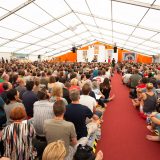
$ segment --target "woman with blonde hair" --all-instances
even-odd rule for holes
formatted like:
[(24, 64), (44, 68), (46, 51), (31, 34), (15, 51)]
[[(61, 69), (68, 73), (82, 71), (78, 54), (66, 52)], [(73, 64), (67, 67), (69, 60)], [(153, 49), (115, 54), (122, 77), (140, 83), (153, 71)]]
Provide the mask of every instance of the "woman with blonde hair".
[(68, 103), (65, 98), (61, 97), (63, 96), (63, 89), (61, 85), (57, 82), (53, 85), (51, 97), (50, 100), (50, 102), (54, 102), (58, 100), (63, 100), (66, 105), (68, 105)]
[(160, 71), (158, 70), (156, 75), (153, 77), (156, 78), (157, 81), (160, 80)]
[(51, 144), (48, 144), (43, 153), (42, 160), (64, 160), (64, 159), (66, 155), (66, 150), (64, 144), (64, 142), (60, 140), (58, 140), (58, 141), (50, 143)]
[[(60, 140), (58, 140), (58, 141), (50, 143), (51, 144), (48, 144), (43, 153), (42, 160), (65, 160), (66, 152), (65, 145), (64, 147), (64, 142)], [(103, 155), (102, 151), (98, 151), (97, 156), (96, 154), (95, 160), (103, 160)]]
[(40, 92), (40, 80), (37, 76), (34, 81), (34, 84), (33, 91), (36, 95), (38, 92), (39, 90)]
[(76, 89), (80, 91), (80, 87), (78, 85), (78, 80), (75, 78), (73, 78), (73, 80), (72, 78), (70, 82), (71, 86), (69, 89), (70, 90)]
[[(97, 81), (93, 81), (92, 84), (92, 90), (95, 94), (96, 95), (96, 99), (100, 99), (101, 97), (104, 98), (106, 97), (102, 94), (102, 93), (99, 88), (100, 88), (99, 83)], [(97, 98), (98, 97), (100, 98)]]
[(56, 82), (56, 78), (53, 76), (51, 76), (49, 77), (48, 90), (50, 94), (52, 91), (52, 89), (54, 85)]

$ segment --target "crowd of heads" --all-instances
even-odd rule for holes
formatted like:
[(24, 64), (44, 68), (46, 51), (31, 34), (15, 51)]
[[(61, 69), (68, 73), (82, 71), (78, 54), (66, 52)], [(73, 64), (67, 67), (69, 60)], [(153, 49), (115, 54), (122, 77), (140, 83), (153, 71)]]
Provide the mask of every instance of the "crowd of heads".
[(118, 66), (122, 72), (123, 77), (122, 78), (123, 83), (129, 87), (130, 87), (130, 96), (132, 99), (133, 106), (139, 111), (140, 116), (144, 119), (146, 119), (148, 125), (147, 127), (150, 131), (155, 132), (157, 136), (152, 135), (148, 135), (145, 137), (149, 140), (156, 141), (160, 141), (160, 128), (159, 130), (160, 122), (160, 116), (159, 118), (160, 112), (160, 100), (159, 102), (160, 94), (160, 65), (158, 64), (146, 64), (126, 63), (122, 63)]
[[(6, 105), (10, 105), (14, 102), (19, 104), (11, 110), (10, 115), (10, 119), (14, 121), (18, 121), (31, 118), (33, 115), (33, 106), (28, 110), (26, 107), (27, 103), (39, 101), (49, 100), (54, 103), (52, 111), (56, 117), (60, 117), (64, 115), (66, 111), (66, 105), (72, 103), (79, 103), (80, 97), (82, 95), (88, 96), (89, 95), (93, 97), (97, 100), (97, 104), (101, 105), (104, 108), (107, 102), (114, 98), (110, 96), (111, 84), (111, 75), (112, 77), (116, 66), (117, 71), (122, 71), (123, 83), (130, 87), (132, 91), (134, 90), (133, 94), (131, 94), (132, 98), (136, 99), (143, 91), (138, 89), (136, 94), (137, 86), (145, 86), (145, 91), (149, 92), (154, 89), (160, 88), (160, 64), (145, 64), (131, 63), (125, 62), (117, 63), (114, 67), (107, 63), (82, 63), (78, 62), (72, 63), (73, 62), (61, 63), (51, 63), (46, 61), (38, 62), (27, 62), (11, 61), (7, 63), (0, 63), (0, 84), (0, 90), (1, 96)], [(66, 150), (62, 141), (58, 141), (49, 144), (44, 151), (43, 158), (45, 160), (55, 159), (60, 155), (59, 159), (63, 160), (66, 154)], [(24, 95), (31, 92), (33, 92), (35, 96), (33, 101), (33, 97), (25, 102), (24, 99)], [(134, 75), (139, 75), (136, 77), (137, 83), (130, 77), (134, 77)], [(100, 95), (102, 98), (97, 99), (95, 95)], [(19, 105), (25, 105), (23, 107)]]

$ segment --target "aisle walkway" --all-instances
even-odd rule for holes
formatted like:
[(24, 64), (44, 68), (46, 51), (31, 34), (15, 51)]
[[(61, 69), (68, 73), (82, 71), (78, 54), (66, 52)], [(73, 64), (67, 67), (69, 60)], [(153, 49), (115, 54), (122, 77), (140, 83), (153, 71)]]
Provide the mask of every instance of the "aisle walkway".
[(160, 158), (160, 143), (156, 142), (151, 142), (145, 139), (145, 135), (150, 133), (151, 132), (147, 131), (145, 121), (138, 116), (138, 112), (132, 107), (131, 101), (128, 96), (128, 88), (123, 85), (121, 81), (121, 76), (117, 74), (115, 74), (115, 75), (112, 79), (112, 92), (115, 93), (116, 97), (113, 101), (109, 103), (104, 115), (104, 122), (102, 126), (102, 137), (98, 144), (97, 150), (101, 149), (103, 151), (104, 155), (104, 160), (159, 160)]

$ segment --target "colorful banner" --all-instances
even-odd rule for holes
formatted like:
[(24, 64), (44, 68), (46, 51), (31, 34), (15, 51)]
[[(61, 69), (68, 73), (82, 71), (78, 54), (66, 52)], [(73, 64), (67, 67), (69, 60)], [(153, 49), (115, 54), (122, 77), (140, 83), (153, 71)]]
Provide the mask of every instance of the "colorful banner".
[(123, 61), (136, 61), (136, 53), (126, 52), (128, 53), (123, 53)]

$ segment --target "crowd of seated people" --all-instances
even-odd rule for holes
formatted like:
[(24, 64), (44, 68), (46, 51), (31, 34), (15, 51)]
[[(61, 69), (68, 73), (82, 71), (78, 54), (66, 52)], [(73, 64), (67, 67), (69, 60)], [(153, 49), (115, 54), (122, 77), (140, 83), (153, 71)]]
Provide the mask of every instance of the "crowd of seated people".
[(133, 106), (137, 109), (138, 109), (140, 116), (146, 120), (147, 125), (147, 129), (148, 129), (153, 133), (150, 135), (145, 136), (148, 140), (155, 141), (160, 141), (160, 98), (160, 91), (159, 87), (160, 81), (160, 65), (158, 64), (148, 64), (128, 63), (122, 63), (118, 65), (121, 67), (122, 73), (122, 80), (123, 84), (124, 84), (130, 88), (130, 95), (129, 95), (132, 99)]
[[(53, 159), (52, 155), (56, 157), (60, 156), (59, 159), (72, 160), (76, 151), (76, 148), (81, 141), (86, 146), (90, 135), (100, 130), (100, 126), (104, 109), (100, 109), (100, 106), (105, 108), (107, 103), (115, 97), (110, 95), (111, 87), (110, 80), (112, 69), (109, 64), (105, 63), (49, 63), (45, 61), (43, 62), (24, 63), (17, 61), (6, 62), (0, 63), (0, 144), (0, 155), (15, 160), (19, 160), (42, 159), (46, 160)], [(56, 153), (50, 153), (49, 150), (60, 147), (62, 145), (62, 150), (60, 150), (60, 155), (56, 155)], [(96, 160), (102, 160), (103, 156), (102, 152), (98, 152)], [(98, 98), (95, 94), (99, 94)]]

